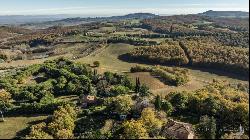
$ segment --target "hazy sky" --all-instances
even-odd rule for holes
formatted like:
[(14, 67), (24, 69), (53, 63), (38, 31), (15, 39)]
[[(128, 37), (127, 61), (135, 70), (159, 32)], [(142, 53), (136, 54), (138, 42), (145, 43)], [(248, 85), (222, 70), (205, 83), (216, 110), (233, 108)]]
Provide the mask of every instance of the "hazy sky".
[(121, 15), (130, 13), (141, 12), (149, 12), (157, 14), (184, 14), (199, 13), (208, 10), (216, 10), (220, 11), (224, 10), (237, 11), (249, 11), (249, 0), (0, 0), (0, 15), (37, 15), (60, 14), (79, 14), (87, 16), (98, 16)]

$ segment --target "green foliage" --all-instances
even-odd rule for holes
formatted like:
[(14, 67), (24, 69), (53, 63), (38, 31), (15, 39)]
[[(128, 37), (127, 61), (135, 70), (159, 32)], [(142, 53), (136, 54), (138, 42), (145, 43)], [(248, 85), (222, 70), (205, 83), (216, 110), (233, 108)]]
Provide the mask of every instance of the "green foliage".
[(248, 124), (249, 119), (248, 117), (249, 113), (248, 98), (248, 94), (233, 88), (226, 84), (222, 83), (216, 80), (215, 82), (201, 89), (194, 92), (177, 92), (168, 94), (166, 98), (169, 102), (170, 101), (174, 109), (171, 115), (178, 116), (183, 116), (191, 118), (195, 118), (197, 119), (206, 114), (209, 118), (213, 117), (216, 121), (216, 138), (223, 136), (225, 133), (225, 129), (234, 131), (232, 130), (238, 129), (240, 125), (246, 130), (248, 130), (249, 122)]
[(129, 113), (132, 108), (133, 102), (133, 101), (129, 95), (120, 95), (116, 97), (113, 97), (113, 101), (115, 109), (115, 111), (119, 113), (120, 114), (125, 114)]
[(4, 90), (0, 90), (0, 102), (9, 103), (11, 98), (11, 94), (8, 92)]
[(111, 83), (112, 82), (114, 78), (114, 74), (110, 72), (105, 72), (104, 75), (105, 80), (109, 83)]
[(196, 130), (200, 136), (201, 138), (210, 139), (215, 139), (216, 137), (216, 121), (213, 117), (209, 118), (208, 116), (202, 116), (200, 122), (196, 127), (197, 130)]
[(163, 45), (154, 46), (146, 47), (142, 47), (134, 49), (135, 50), (131, 52), (127, 55), (132, 59), (138, 61), (150, 63), (160, 64), (177, 65), (184, 65), (188, 63), (189, 61), (185, 54), (184, 50), (180, 47), (177, 41), (171, 41), (173, 42), (169, 42)]
[(184, 94), (180, 93), (174, 93), (174, 96), (171, 98), (170, 103), (174, 106), (175, 110), (179, 111), (183, 111), (182, 110), (186, 109), (188, 101), (188, 96)]
[(117, 96), (118, 95), (128, 94), (129, 92), (129, 88), (121, 85), (117, 85), (113, 87), (112, 87), (110, 91), (112, 93)]
[(75, 108), (67, 104), (58, 108), (59, 109), (55, 111), (52, 118), (51, 122), (47, 123), (48, 124), (44, 123), (45, 122), (35, 125), (34, 124), (31, 128), (29, 135), (26, 136), (26, 138), (31, 139), (43, 139), (47, 138), (52, 139), (50, 138), (62, 139), (66, 139), (73, 138), (73, 132), (75, 125), (74, 123), (76, 119), (76, 115)]
[(237, 47), (227, 46), (222, 45), (218, 42), (212, 38), (188, 38), (183, 40), (182, 41), (182, 47), (186, 49), (187, 49), (188, 55), (189, 55), (193, 66), (205, 67), (212, 68), (234, 73), (248, 76), (249, 74), (249, 49)]
[(249, 139), (249, 136), (245, 134), (241, 135), (239, 135), (236, 133), (230, 132), (232, 133), (227, 133), (220, 138), (223, 139)]
[(94, 61), (93, 63), (95, 67), (99, 67), (100, 65), (100, 61)]
[(129, 88), (129, 89), (133, 89), (134, 87), (134, 85), (131, 79), (129, 78), (127, 77), (129, 76), (124, 76), (122, 80), (121, 85), (122, 85)]
[[(177, 66), (184, 65), (189, 65), (197, 67), (211, 68), (228, 72), (230, 72), (247, 76), (249, 75), (249, 59), (248, 55), (249, 53), (249, 49), (240, 47), (231, 46), (231, 43), (221, 43), (216, 38), (212, 37), (188, 37), (184, 38), (179, 38), (175, 41), (167, 41), (165, 44), (157, 46), (145, 47), (136, 48), (136, 49), (128, 54), (129, 60), (134, 61), (134, 60), (139, 61), (145, 63), (145, 62), (150, 63), (156, 64), (173, 65)], [(229, 36), (228, 38), (227, 36), (228, 40), (232, 40)], [(247, 38), (245, 42), (249, 42)], [(230, 44), (230, 46), (226, 45)]]
[(140, 85), (139, 94), (141, 97), (145, 97), (150, 95), (149, 87), (147, 87), (147, 86), (143, 84), (141, 87)]
[(155, 108), (158, 110), (160, 110), (162, 106), (162, 101), (160, 96), (158, 94), (155, 100), (155, 104), (154, 102), (155, 106)]
[(130, 138), (137, 139), (142, 139), (149, 138), (158, 137), (164, 122), (157, 117), (156, 112), (153, 108), (145, 108), (141, 113), (141, 117), (137, 120), (132, 120), (124, 122), (122, 126), (123, 128), (123, 133), (125, 138), (132, 139)]
[(162, 104), (162, 107), (161, 107), (164, 112), (168, 115), (171, 115), (172, 111), (173, 113), (173, 108), (172, 104), (168, 101), (164, 101)]
[(9, 106), (12, 104), (10, 102), (11, 98), (11, 94), (8, 92), (4, 90), (0, 90), (0, 111), (4, 110)]
[(114, 36), (116, 37), (109, 38), (107, 42), (108, 43), (125, 43), (137, 46), (147, 46), (156, 45), (159, 44), (155, 41), (150, 41), (144, 40), (140, 38), (136, 38), (125, 36)]
[(41, 123), (31, 126), (29, 135), (26, 135), (25, 139), (53, 139), (53, 137), (44, 131), (46, 131), (46, 123), (42, 122), (44, 123)]
[[(90, 68), (85, 65), (77, 63), (74, 63), (68, 60), (63, 58), (59, 58), (59, 59), (47, 61), (45, 63), (37, 65), (33, 65), (26, 68), (20, 69), (16, 74), (12, 75), (8, 75), (0, 79), (0, 87), (10, 92), (13, 98), (18, 101), (38, 101), (46, 95), (51, 93), (51, 94), (59, 96), (61, 95), (76, 94), (78, 95), (83, 94), (88, 94), (94, 91), (92, 86), (91, 88), (91, 82), (90, 78), (92, 78), (92, 72)], [(25, 82), (28, 77), (34, 77), (34, 80), (38, 83), (30, 84), (25, 84)]]
[(66, 106), (61, 107), (57, 110), (55, 111), (53, 115), (53, 119), (51, 123), (48, 124), (48, 131), (56, 138), (62, 139), (63, 138), (72, 138), (73, 136), (73, 131), (75, 126), (74, 122), (76, 118), (76, 113), (74, 108), (69, 105), (64, 105)]
[(143, 139), (148, 138), (148, 134), (146, 128), (145, 129), (144, 125), (142, 121), (138, 121), (132, 120), (130, 121), (126, 121), (128, 122), (123, 123), (124, 131), (124, 137), (128, 139)]
[(140, 120), (142, 120), (142, 122), (143, 122), (146, 129), (150, 136), (158, 136), (160, 131), (161, 131), (161, 129), (163, 125), (163, 121), (158, 118), (157, 118), (155, 110), (152, 108), (144, 108), (146, 109), (142, 109), (144, 110), (142, 111)]

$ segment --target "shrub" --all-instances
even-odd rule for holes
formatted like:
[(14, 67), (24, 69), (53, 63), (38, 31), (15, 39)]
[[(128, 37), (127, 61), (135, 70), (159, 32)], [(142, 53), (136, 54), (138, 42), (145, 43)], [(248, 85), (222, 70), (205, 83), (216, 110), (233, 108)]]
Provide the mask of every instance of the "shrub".
[(112, 93), (117, 96), (118, 95), (127, 94), (129, 92), (129, 88), (121, 85), (117, 85), (113, 87), (112, 87), (110, 91)]
[(100, 61), (94, 61), (93, 63), (95, 67), (99, 67), (100, 65)]

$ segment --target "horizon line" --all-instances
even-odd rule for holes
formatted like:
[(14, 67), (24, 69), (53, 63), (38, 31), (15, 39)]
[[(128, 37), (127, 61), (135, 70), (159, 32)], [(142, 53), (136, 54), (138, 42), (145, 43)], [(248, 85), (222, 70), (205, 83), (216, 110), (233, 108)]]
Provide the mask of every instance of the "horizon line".
[[(186, 13), (180, 14), (181, 13), (177, 14), (179, 13), (173, 14), (169, 14), (165, 13), (157, 14), (153, 12), (130, 12), (132, 13), (116, 14), (109, 14), (105, 16), (96, 14), (91, 14), (93, 15), (89, 14), (90, 15), (84, 14), (59, 14), (61, 13), (55, 14), (5, 14), (1, 15), (0, 13), (0, 16), (78, 16), (95, 17), (107, 17), (118, 16), (122, 16), (130, 14), (137, 14), (141, 13), (146, 14), (152, 14), (161, 16), (162, 15), (191, 15), (189, 14), (184, 14)], [(205, 12), (209, 11), (222, 12), (248, 12), (249, 14), (249, 11), (239, 10), (229, 10), (231, 11), (227, 10), (208, 10), (204, 11)], [(204, 12), (196, 12), (198, 13), (191, 13), (194, 14), (199, 14)]]

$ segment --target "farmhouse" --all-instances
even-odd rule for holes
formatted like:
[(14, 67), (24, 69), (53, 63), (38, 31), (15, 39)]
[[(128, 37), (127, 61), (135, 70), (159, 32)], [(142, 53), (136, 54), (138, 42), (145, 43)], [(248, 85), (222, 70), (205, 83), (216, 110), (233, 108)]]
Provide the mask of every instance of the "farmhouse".
[(96, 97), (94, 96), (88, 95), (84, 95), (80, 97), (80, 103), (81, 103), (83, 108), (87, 107), (89, 104), (92, 104), (96, 102)]
[(170, 138), (183, 139), (193, 139), (195, 138), (195, 134), (193, 130), (192, 125), (187, 123), (179, 122), (173, 120), (169, 120), (169, 122), (163, 127), (162, 134), (166, 137)]

